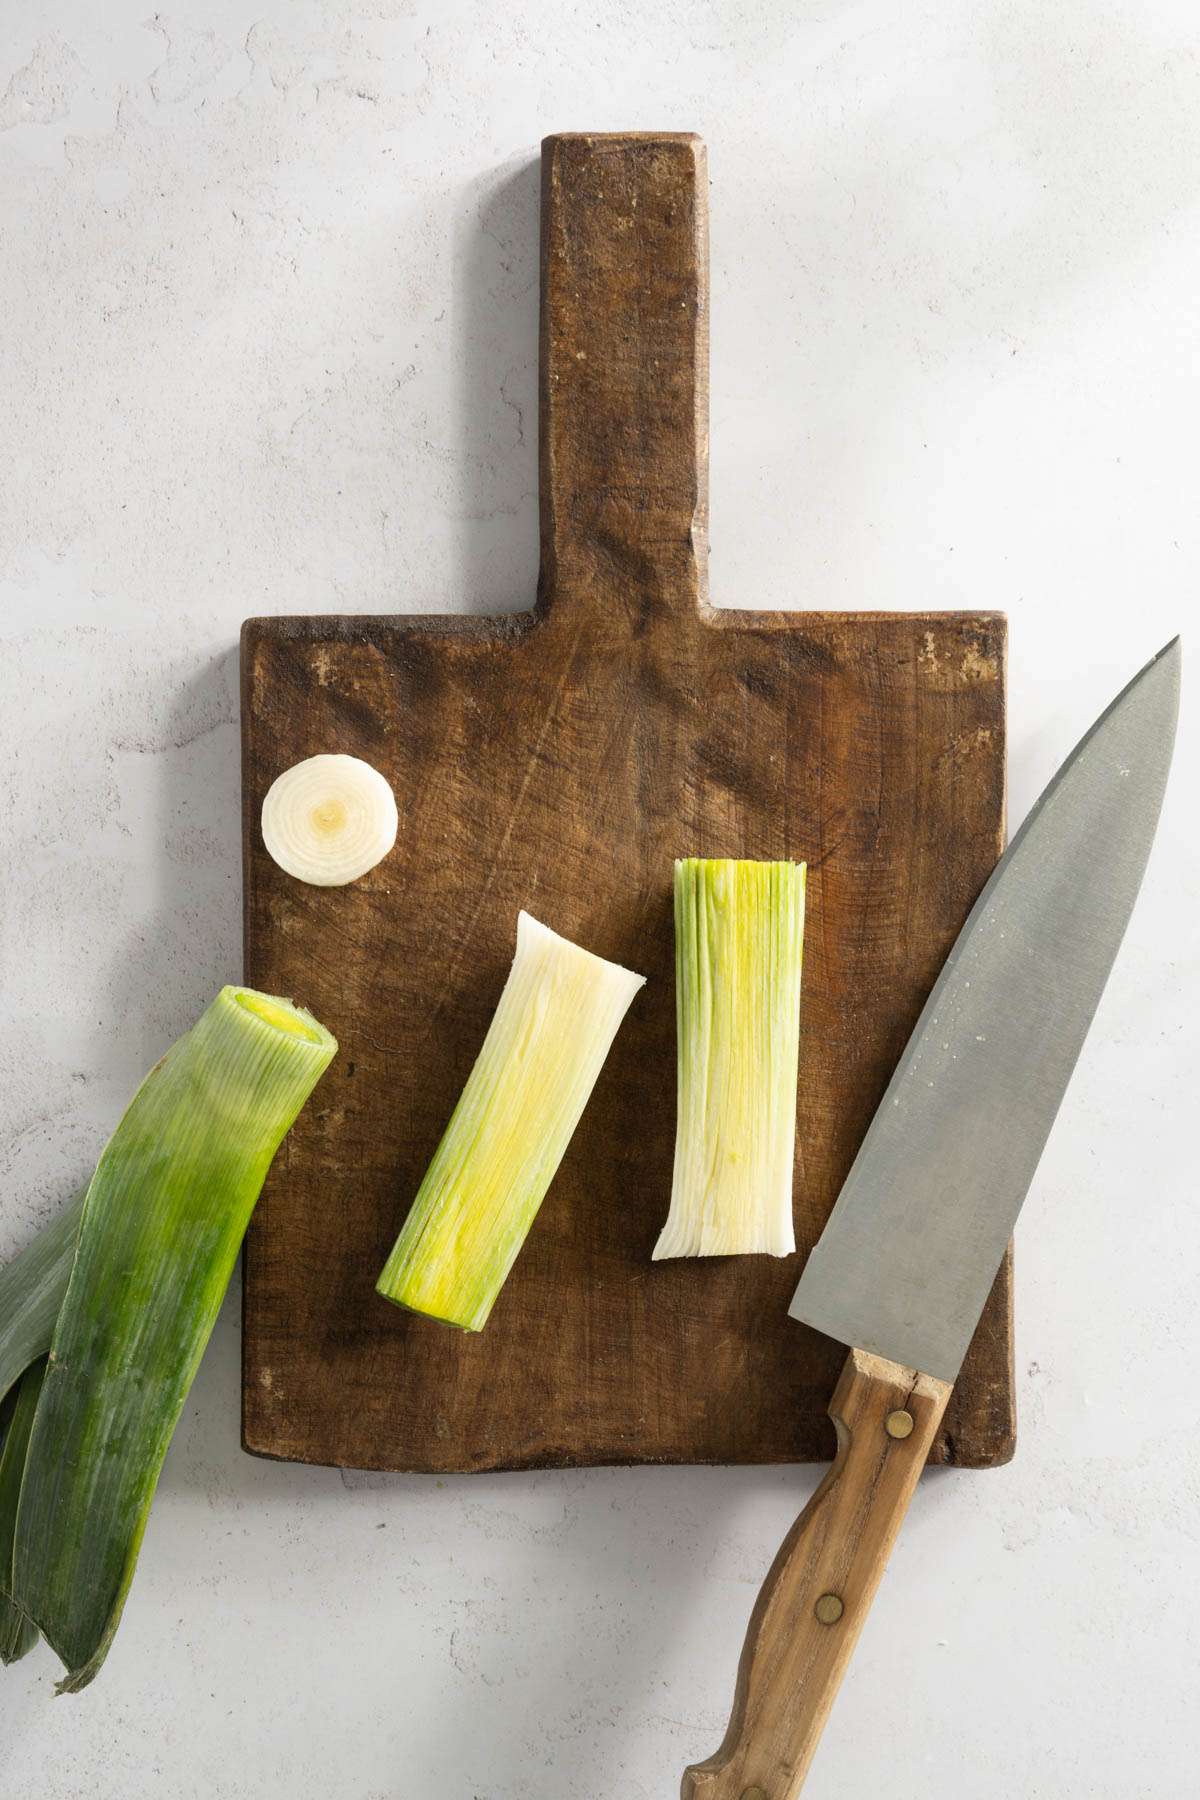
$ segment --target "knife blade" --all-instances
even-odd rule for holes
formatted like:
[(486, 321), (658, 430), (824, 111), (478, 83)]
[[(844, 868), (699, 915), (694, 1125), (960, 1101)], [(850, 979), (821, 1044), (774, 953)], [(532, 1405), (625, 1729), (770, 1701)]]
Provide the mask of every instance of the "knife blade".
[(833, 1337), (951, 1382), (956, 1378), (1108, 978), (1139, 889), (1159, 816), (1176, 729), (1181, 656), (1176, 638), (1112, 702), (1053, 777), (987, 882), (940, 973), (794, 1295), (789, 1314)]
[(851, 1347), (829, 1409), (839, 1441), (835, 1461), (779, 1552), (752, 1612), (726, 1737), (716, 1755), (684, 1772), (682, 1800), (793, 1800), (801, 1786), (1104, 989), (1140, 887), (1161, 810), (1177, 721), (1181, 652), (1177, 637), (1128, 684), (1075, 747), (1029, 813), (974, 905), (939, 975), (796, 1290), (789, 1314)]

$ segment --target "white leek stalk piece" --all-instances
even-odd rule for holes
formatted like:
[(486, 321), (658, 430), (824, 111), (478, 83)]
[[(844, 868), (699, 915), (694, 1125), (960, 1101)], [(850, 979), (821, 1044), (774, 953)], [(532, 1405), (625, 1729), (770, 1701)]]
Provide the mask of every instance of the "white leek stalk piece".
[(288, 873), (310, 885), (335, 886), (351, 883), (377, 865), (394, 845), (399, 825), (395, 798), (386, 778), (363, 759), (343, 754), (319, 754), (294, 765), (276, 779), (264, 799), (261, 818), (262, 838), (271, 857)]
[(380, 1295), (408, 1309), (474, 1332), (483, 1327), (561, 1161), (622, 1020), (644, 978), (584, 950), (523, 913), (519, 914), (515, 958), (483, 1046), (377, 1285)]
[(672, 1192), (668, 1218), (654, 1251), (654, 1258), (760, 1252), (782, 1257), (795, 1251), (792, 1203), (806, 864), (692, 858), (675, 862), (675, 909), (678, 1112)]

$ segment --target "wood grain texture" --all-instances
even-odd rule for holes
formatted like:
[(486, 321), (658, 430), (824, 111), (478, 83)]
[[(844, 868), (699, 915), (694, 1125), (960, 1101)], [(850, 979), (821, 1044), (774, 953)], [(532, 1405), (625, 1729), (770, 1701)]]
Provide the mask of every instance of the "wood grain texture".
[[(726, 1738), (714, 1757), (685, 1771), (681, 1800), (744, 1800), (748, 1793), (766, 1800), (793, 1800), (801, 1788), (951, 1394), (951, 1385), (854, 1348), (848, 1357), (829, 1409), (839, 1442), (835, 1462), (782, 1546), (754, 1607), (739, 1667), (733, 1711)], [(911, 1421), (910, 1436), (891, 1437), (886, 1424), (897, 1411)]]
[[(502, 618), (409, 616), (249, 620), (243, 635), (246, 976), (254, 985), (300, 998), (336, 1033), (343, 1048), (270, 1177), (246, 1247), (243, 1441), (260, 1454), (349, 1466), (442, 1471), (624, 1462), (765, 1462), (828, 1458), (835, 1446), (826, 1408), (845, 1350), (785, 1317), (795, 1283), (938, 967), (1002, 846), (1005, 621), (995, 614), (861, 615), (712, 610), (705, 599), (707, 272), (703, 146), (689, 136), (567, 136), (544, 146), (541, 419), (542, 576), (535, 610)], [(808, 859), (809, 876), (796, 1179), (797, 1257), (650, 1263), (669, 1198), (674, 1126), (673, 858), (685, 854)], [(374, 1294), (374, 1282), (478, 1050), (511, 960), (520, 906), (577, 941), (648, 976), (486, 1332), (474, 1338), (401, 1313)], [(257, 821), (266, 787), (291, 762), (324, 749), (363, 755), (393, 782), (402, 824), (394, 853), (353, 887), (316, 890), (289, 879), (265, 855)], [(933, 1455), (972, 1466), (1005, 1461), (1012, 1450), (1011, 1279), (1002, 1269)]]

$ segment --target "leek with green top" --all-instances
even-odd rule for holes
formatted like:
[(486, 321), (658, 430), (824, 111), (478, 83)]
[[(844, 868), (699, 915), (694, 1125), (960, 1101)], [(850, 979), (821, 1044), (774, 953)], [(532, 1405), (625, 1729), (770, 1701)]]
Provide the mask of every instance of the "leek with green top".
[(8, 1590), (19, 1611), (39, 1629), (68, 1669), (61, 1688), (76, 1692), (94, 1678), (111, 1644), (126, 1598), (162, 1461), (226, 1290), (245, 1228), (277, 1148), (337, 1049), (334, 1038), (308, 1014), (286, 1001), (228, 986), (144, 1080), (101, 1157), (84, 1201), (77, 1242), (25, 1458)]
[(690, 858), (675, 863), (675, 915), (678, 1106), (673, 1182), (668, 1218), (653, 1253), (655, 1259), (760, 1252), (782, 1257), (795, 1250), (792, 1203), (806, 866), (800, 863)]
[(482, 1329), (555, 1174), (625, 1014), (644, 978), (576, 946), (523, 912), (519, 915), (516, 957), (479, 1055), (377, 1285), (381, 1295), (401, 1306), (470, 1331)]

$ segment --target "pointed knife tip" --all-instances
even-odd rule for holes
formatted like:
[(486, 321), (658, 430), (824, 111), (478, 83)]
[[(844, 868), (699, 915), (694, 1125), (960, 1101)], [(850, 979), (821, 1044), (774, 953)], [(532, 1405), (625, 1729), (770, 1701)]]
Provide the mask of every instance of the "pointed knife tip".
[(1168, 704), (1172, 717), (1172, 734), (1174, 729), (1174, 719), (1177, 714), (1182, 677), (1182, 637), (1177, 634), (1160, 649), (1127, 685), (1116, 698), (1108, 712), (1113, 712), (1123, 703), (1144, 690), (1148, 681), (1155, 690), (1169, 696)]
[[(1159, 651), (1151, 666), (1163, 666), (1166, 682), (1170, 693), (1173, 719), (1177, 719), (1182, 681), (1182, 637), (1178, 633)], [(1175, 728), (1172, 724), (1172, 735)]]

